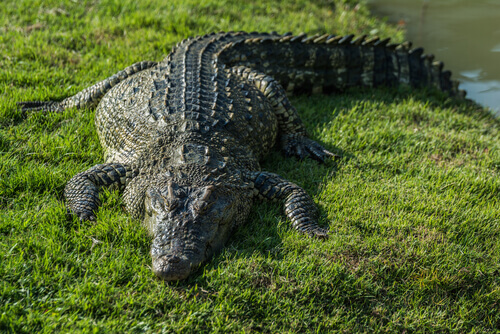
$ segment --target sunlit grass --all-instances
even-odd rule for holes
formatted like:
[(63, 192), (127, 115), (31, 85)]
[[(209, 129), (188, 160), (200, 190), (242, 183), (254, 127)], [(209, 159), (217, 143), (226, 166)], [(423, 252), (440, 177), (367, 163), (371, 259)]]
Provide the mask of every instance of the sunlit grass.
[(369, 16), (365, 8), (352, 1), (259, 1), (243, 5), (237, 1), (4, 1), (0, 7), (0, 241), (0, 331), (20, 333), (50, 332), (326, 332), (330, 331), (361, 332), (387, 331), (392, 332), (494, 332), (500, 325), (499, 233), (500, 235), (498, 121), (473, 104), (453, 101), (440, 93), (401, 89), (353, 90), (337, 96), (294, 97), (292, 101), (301, 113), (311, 135), (343, 158), (320, 165), (315, 162), (289, 159), (274, 151), (262, 165), (304, 187), (319, 206), (321, 224), (332, 229), (331, 238), (325, 242), (310, 239), (290, 229), (279, 205), (265, 203), (255, 207), (247, 224), (236, 231), (226, 249), (185, 282), (166, 284), (156, 279), (150, 268), (150, 241), (144, 228), (124, 212), (119, 193), (107, 192), (96, 223), (82, 223), (67, 219), (62, 194), (66, 182), (74, 175), (102, 161), (102, 152), (93, 123), (93, 111), (68, 110), (60, 114), (23, 114), (16, 108), (15, 101), (65, 98), (137, 61), (162, 59), (176, 43), (188, 36), (223, 30), (374, 34), (402, 41), (402, 33)]

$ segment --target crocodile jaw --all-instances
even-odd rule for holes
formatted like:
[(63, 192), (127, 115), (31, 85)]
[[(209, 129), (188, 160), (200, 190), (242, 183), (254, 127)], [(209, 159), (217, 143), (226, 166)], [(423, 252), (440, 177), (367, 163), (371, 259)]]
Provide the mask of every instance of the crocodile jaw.
[(196, 253), (196, 249), (188, 251), (185, 247), (185, 242), (182, 240), (177, 238), (172, 240), (166, 245), (161, 242), (164, 236), (160, 235), (154, 239), (151, 251), (153, 272), (160, 278), (166, 281), (175, 281), (185, 279), (205, 261), (206, 257), (201, 253)]

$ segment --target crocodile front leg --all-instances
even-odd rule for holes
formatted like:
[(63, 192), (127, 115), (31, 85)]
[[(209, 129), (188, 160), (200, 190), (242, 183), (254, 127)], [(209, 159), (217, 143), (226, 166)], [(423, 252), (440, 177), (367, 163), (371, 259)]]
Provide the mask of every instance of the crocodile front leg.
[(96, 220), (95, 213), (101, 204), (99, 197), (99, 191), (102, 187), (117, 186), (121, 191), (137, 175), (137, 171), (132, 168), (128, 165), (117, 163), (110, 163), (106, 164), (100, 164), (95, 166), (84, 172), (75, 175), (68, 183), (65, 188), (65, 195), (67, 202), (68, 213), (75, 214), (81, 221), (92, 220)]
[(78, 109), (95, 107), (103, 96), (113, 87), (119, 83), (132, 75), (154, 66), (158, 63), (155, 62), (147, 61), (143, 61), (132, 65), (104, 80), (96, 84), (85, 89), (78, 93), (59, 102), (53, 101), (35, 101), (17, 102), (23, 112), (30, 111), (61, 112), (66, 109), (75, 107)]
[(304, 189), (274, 173), (264, 172), (255, 172), (250, 175), (250, 178), (258, 192), (258, 196), (263, 199), (272, 200), (278, 200), (284, 202), (285, 213), (292, 223), (292, 226), (299, 231), (313, 237), (324, 239), (328, 238), (328, 231), (322, 228), (317, 225), (317, 210), (315, 205)]
[(290, 102), (284, 89), (279, 82), (270, 76), (244, 66), (239, 66), (231, 68), (232, 73), (251, 83), (260, 90), (269, 101), (273, 107), (274, 112), (278, 120), (281, 144), (284, 153), (288, 156), (295, 156), (300, 159), (309, 158), (324, 162), (327, 157), (338, 157), (335, 154), (327, 150), (321, 145), (308, 137), (305, 127), (299, 116), (297, 111)]

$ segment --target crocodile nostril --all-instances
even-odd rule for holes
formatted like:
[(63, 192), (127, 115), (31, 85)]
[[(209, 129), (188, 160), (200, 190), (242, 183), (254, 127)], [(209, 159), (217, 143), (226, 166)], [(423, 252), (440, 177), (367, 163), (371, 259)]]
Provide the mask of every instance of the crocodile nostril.
[(168, 256), (167, 261), (170, 263), (176, 263), (180, 262), (181, 259), (177, 256), (173, 255), (169, 257)]

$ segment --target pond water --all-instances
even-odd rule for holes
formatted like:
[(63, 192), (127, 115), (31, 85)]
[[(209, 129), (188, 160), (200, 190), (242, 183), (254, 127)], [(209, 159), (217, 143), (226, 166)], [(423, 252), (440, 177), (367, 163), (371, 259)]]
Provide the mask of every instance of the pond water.
[(403, 27), (407, 32), (407, 39), (413, 42), (414, 47), (420, 46), (424, 47), (426, 53), (435, 55), (437, 60), (443, 61), (446, 69), (451, 70), (453, 74), (452, 78), (457, 79), (461, 82), (460, 88), (467, 90), (467, 97), (491, 109), (493, 113), (500, 117), (500, 0), (368, 0), (369, 7), (373, 14), (380, 17), (386, 17), (391, 22)]

